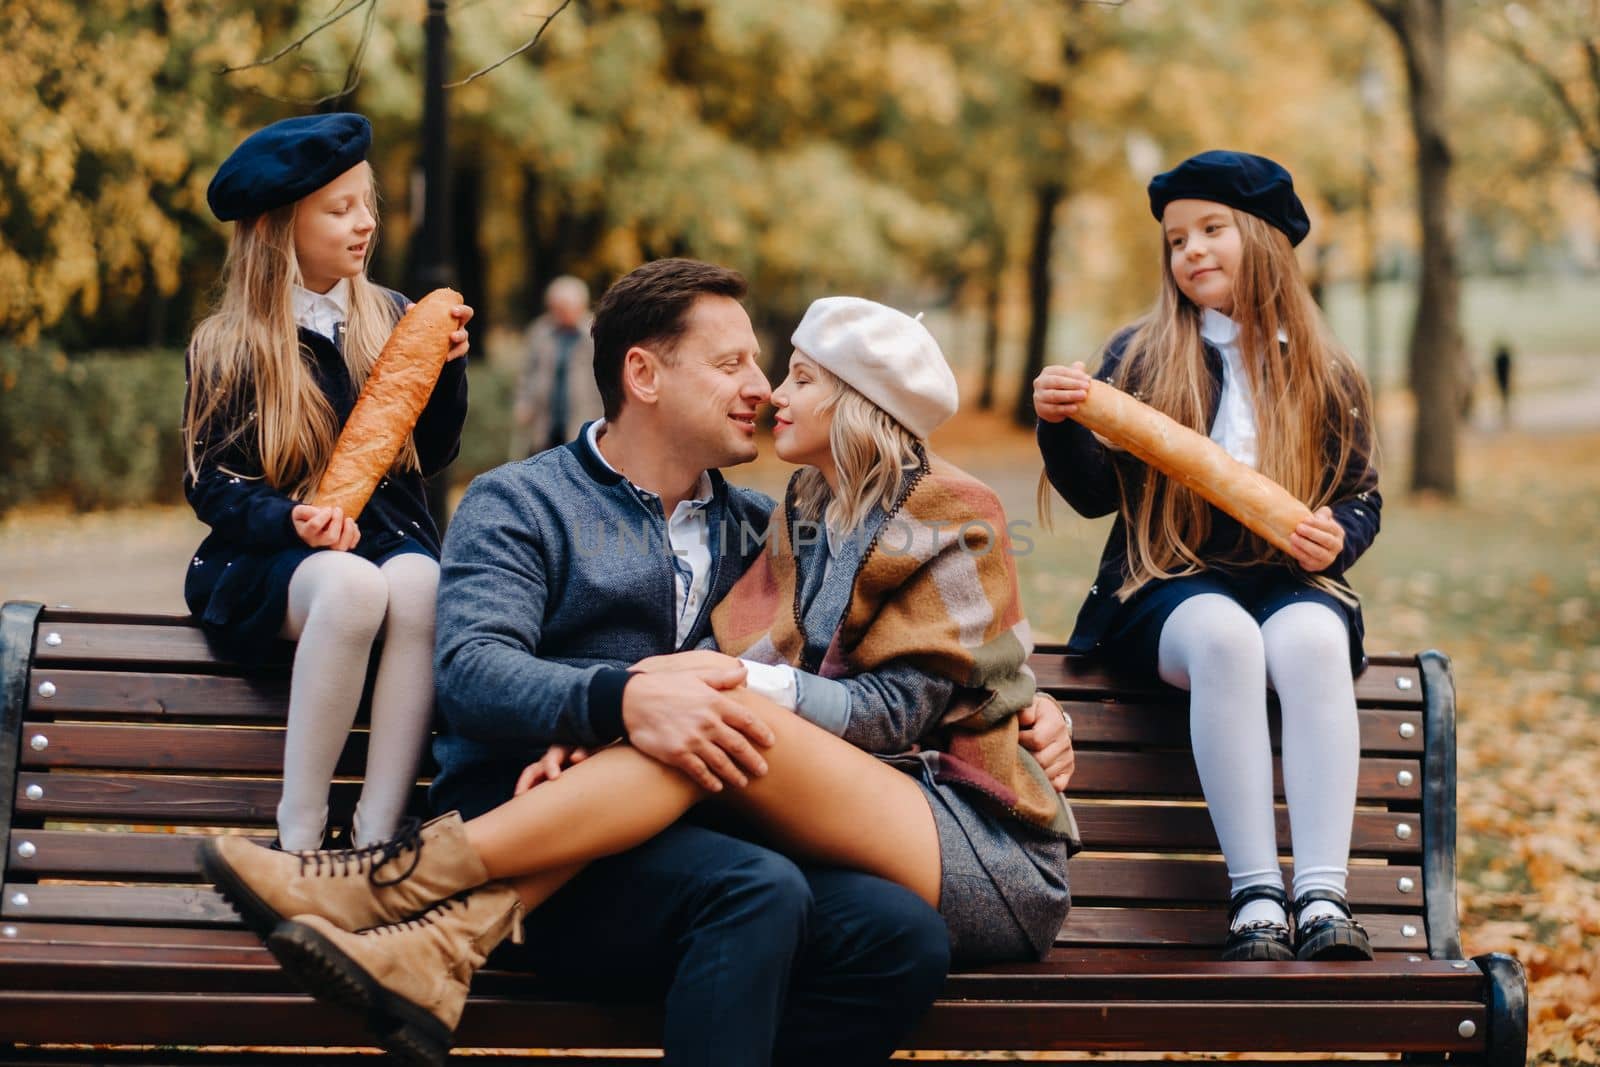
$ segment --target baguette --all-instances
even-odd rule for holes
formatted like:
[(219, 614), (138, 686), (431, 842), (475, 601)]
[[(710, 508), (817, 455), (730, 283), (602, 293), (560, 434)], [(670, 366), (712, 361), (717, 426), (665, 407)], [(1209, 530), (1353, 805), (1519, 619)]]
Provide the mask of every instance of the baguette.
[(1295, 527), (1312, 516), (1310, 509), (1276, 482), (1230, 456), (1221, 446), (1106, 382), (1091, 379), (1087, 399), (1079, 404), (1073, 418), (1109, 442), (1202, 496), (1268, 542), (1287, 553)]
[(434, 290), (407, 310), (386, 341), (338, 438), (331, 457), (310, 503), (317, 507), (340, 506), (348, 517), (358, 517), (378, 484), (389, 471), (428, 402), (450, 347), (450, 334), (458, 327), (450, 309), (463, 303), (463, 295), (447, 287)]

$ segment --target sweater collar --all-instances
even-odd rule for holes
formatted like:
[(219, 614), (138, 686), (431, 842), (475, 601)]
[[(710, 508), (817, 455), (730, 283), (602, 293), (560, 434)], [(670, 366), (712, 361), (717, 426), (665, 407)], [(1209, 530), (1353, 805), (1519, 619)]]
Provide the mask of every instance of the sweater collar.
[[(598, 438), (604, 428), (605, 418), (600, 418), (585, 424), (575, 439), (566, 446), (573, 453), (587, 473), (600, 484), (610, 486), (621, 484), (625, 477), (613, 468), (600, 452), (598, 446)], [(696, 491), (703, 500), (708, 501), (721, 495), (726, 483), (720, 471), (709, 470), (703, 473)]]

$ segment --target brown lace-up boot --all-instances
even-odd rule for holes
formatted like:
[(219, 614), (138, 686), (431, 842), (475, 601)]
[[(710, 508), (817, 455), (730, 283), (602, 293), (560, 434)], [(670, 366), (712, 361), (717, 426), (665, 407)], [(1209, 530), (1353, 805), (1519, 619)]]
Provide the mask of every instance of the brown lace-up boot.
[(424, 824), (410, 818), (390, 841), (356, 849), (292, 852), (273, 850), (238, 836), (217, 836), (203, 841), (199, 855), (201, 869), (258, 935), (265, 939), (285, 917), (314, 914), (345, 930), (358, 930), (403, 920), (421, 912), (438, 901), (483, 884), (488, 876), (483, 864), (467, 840), (460, 814), (452, 812)]
[(496, 946), (508, 937), (521, 943), (523, 907), (514, 888), (502, 881), (440, 902), (416, 918), (351, 934), (317, 915), (303, 916), (281, 923), (266, 942), (289, 976), (315, 997), (362, 1015), (381, 1047), (411, 1064), (439, 1065), (445, 1063), (473, 976)]

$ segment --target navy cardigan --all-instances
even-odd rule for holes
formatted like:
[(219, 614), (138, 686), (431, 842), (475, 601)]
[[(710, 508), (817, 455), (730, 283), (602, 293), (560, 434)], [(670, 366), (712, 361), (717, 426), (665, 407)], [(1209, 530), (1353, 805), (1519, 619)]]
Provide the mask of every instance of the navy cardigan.
[[(1096, 579), (1079, 614), (1068, 648), (1084, 654), (1098, 648), (1124, 604), (1115, 597), (1127, 576), (1127, 526), (1120, 512), (1121, 496), (1119, 478), (1144, 478), (1149, 468), (1130, 455), (1107, 448), (1088, 429), (1070, 418), (1055, 424), (1039, 420), (1036, 431), (1046, 474), (1053, 486), (1076, 511), (1089, 519), (1119, 512), (1104, 549)], [(1330, 506), (1334, 518), (1345, 531), (1345, 543), (1338, 557), (1322, 574), (1348, 587), (1342, 576), (1370, 546), (1379, 529), (1382, 502), (1376, 467), (1358, 460), (1334, 474), (1337, 480)], [(1236, 520), (1212, 506), (1212, 532), (1201, 552), (1202, 558), (1214, 557), (1235, 546), (1243, 532)], [(1215, 419), (1222, 386), (1223, 362), (1220, 351), (1206, 342), (1205, 358), (1212, 385), (1205, 422), (1209, 426)], [(1095, 379), (1112, 382), (1134, 332), (1128, 329), (1111, 339)], [(1349, 611), (1357, 646), (1365, 628), (1359, 606)], [(1330, 428), (1326, 448), (1331, 466), (1340, 443)], [(1284, 565), (1300, 572), (1287, 556)]]
[[(289, 516), (299, 502), (265, 482), (250, 434), (224, 446), (220, 429), (201, 442), (198, 477), (184, 476), (185, 493), (198, 518), (212, 529), (192, 558), (185, 580), (185, 600), (209, 631), (239, 655), (259, 654), (279, 634), (286, 605), (288, 579), (296, 566), (314, 551), (300, 539)], [(407, 546), (439, 557), (439, 534), (427, 508), (423, 482), (456, 458), (467, 408), (466, 360), (448, 361), (413, 432), (422, 470), (384, 478), (356, 521), (362, 535), (353, 553), (377, 561)], [(341, 427), (359, 397), (336, 343), (319, 333), (299, 328), (300, 356), (308, 362)], [(250, 399), (241, 396), (229, 420), (255, 417), (254, 410), (241, 407)], [(401, 293), (388, 293), (400, 308), (407, 303)]]

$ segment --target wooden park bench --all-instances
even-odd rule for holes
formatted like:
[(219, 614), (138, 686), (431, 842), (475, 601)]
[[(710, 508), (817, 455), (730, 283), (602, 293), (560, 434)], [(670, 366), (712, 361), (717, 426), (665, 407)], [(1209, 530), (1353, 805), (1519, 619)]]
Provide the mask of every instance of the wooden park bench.
[[(906, 1047), (948, 1050), (1080, 1050), (1399, 1053), (1414, 1061), (1450, 1059), (1520, 1067), (1527, 1046), (1526, 984), (1517, 962), (1501, 955), (1462, 959), (1456, 905), (1454, 692), (1445, 656), (1379, 657), (1359, 680), (1362, 756), (1350, 899), (1379, 953), (1372, 963), (1224, 963), (1215, 960), (1225, 932), (1226, 877), (1192, 763), (1181, 693), (1149, 683), (1130, 685), (1049, 647), (1031, 661), (1042, 685), (1065, 701), (1075, 721), (1079, 764), (1071, 789), (1087, 851), (1071, 862), (1075, 907), (1046, 961), (958, 971)], [(358, 1023), (290, 988), (272, 958), (197, 872), (196, 842), (223, 826), (272, 836), (287, 690), (286, 661), (250, 670), (215, 653), (192, 622), (176, 617), (84, 614), (10, 602), (0, 615), (0, 851), (4, 857), (0, 934), (0, 1062), (284, 1062), (284, 1054), (315, 1051), (320, 1062), (365, 1044)], [(479, 976), (458, 1036), (462, 1048), (652, 1050), (660, 1039), (657, 1005), (586, 1002), (547, 980), (491, 967)], [(364, 736), (358, 731), (345, 752), (340, 774), (355, 775), (364, 764)], [(356, 786), (335, 785), (333, 820), (348, 817)]]

